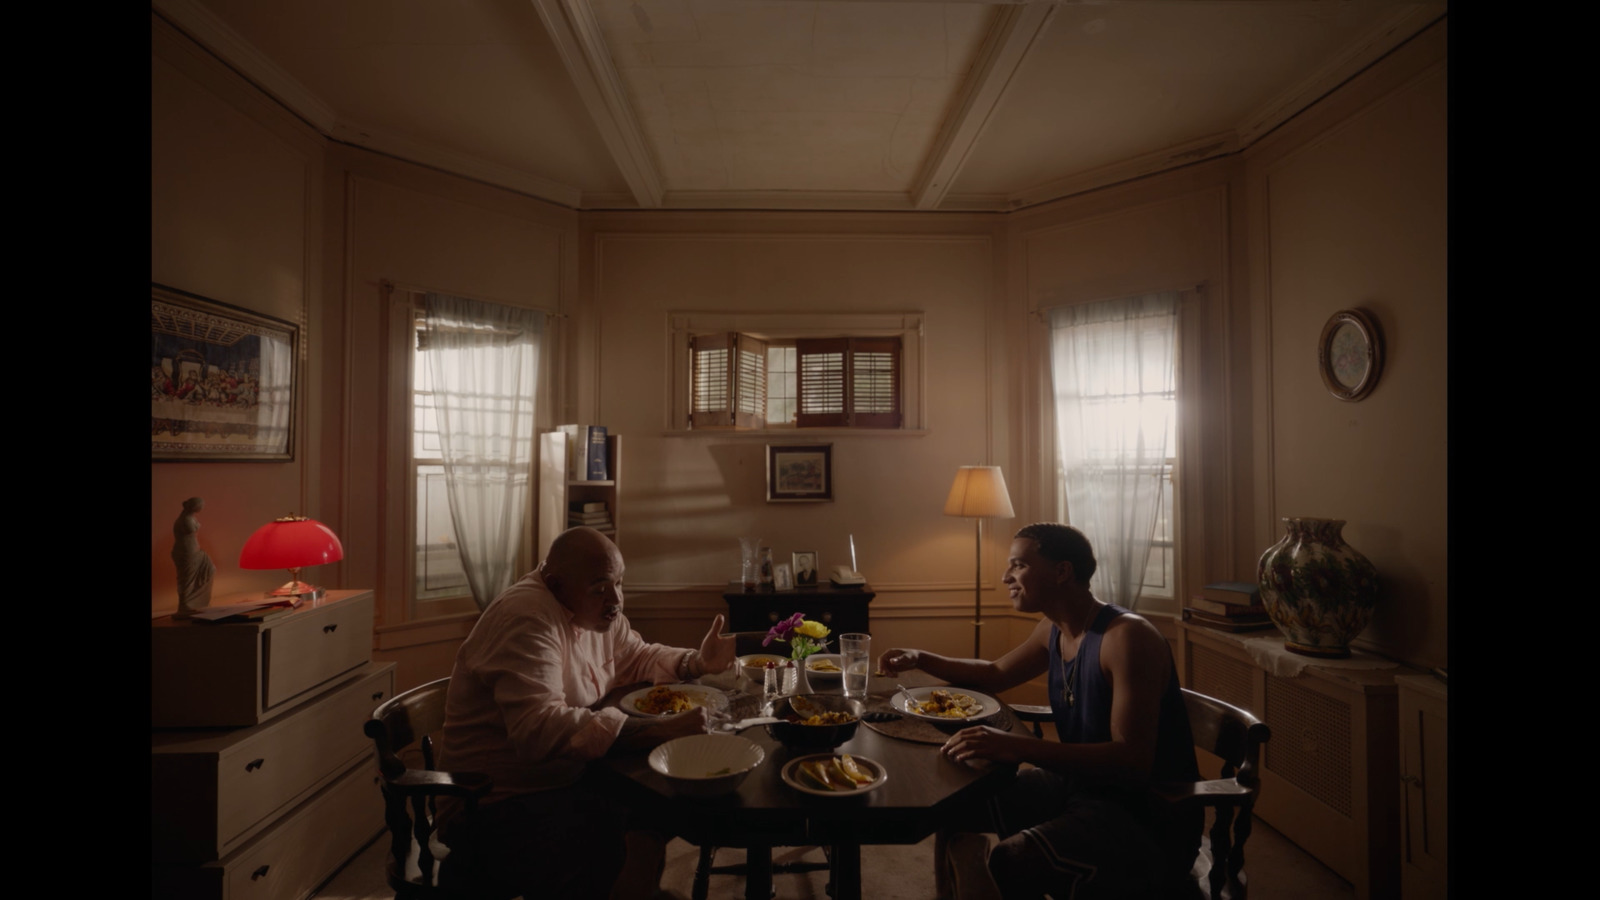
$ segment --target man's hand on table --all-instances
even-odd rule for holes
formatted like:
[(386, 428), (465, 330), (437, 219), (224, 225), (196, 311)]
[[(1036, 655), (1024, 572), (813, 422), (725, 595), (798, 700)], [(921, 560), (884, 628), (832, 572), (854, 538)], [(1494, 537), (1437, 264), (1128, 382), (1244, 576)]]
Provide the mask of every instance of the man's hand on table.
[(624, 724), (611, 748), (611, 753), (648, 750), (666, 741), (685, 736), (706, 733), (711, 722), (710, 712), (705, 707), (698, 707), (679, 715), (658, 719), (630, 717)]
[(1026, 752), (1030, 744), (1037, 744), (1036, 739), (1011, 734), (989, 726), (973, 726), (957, 732), (940, 748), (942, 752), (956, 761), (983, 760), (1000, 763), (1019, 764), (1025, 761)]

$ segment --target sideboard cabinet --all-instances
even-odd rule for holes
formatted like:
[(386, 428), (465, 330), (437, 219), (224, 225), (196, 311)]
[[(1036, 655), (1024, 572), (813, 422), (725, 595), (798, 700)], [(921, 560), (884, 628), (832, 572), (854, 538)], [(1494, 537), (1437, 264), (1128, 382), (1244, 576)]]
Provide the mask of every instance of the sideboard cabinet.
[[(1272, 632), (1232, 634), (1182, 621), (1179, 625), (1179, 666), (1182, 685), (1248, 710), (1267, 723), (1273, 735), (1263, 749), (1260, 794), (1254, 810), (1257, 816), (1350, 882), (1360, 900), (1391, 900), (1400, 896), (1397, 701), (1396, 675), (1411, 671), (1392, 664), (1385, 668), (1349, 668), (1311, 664), (1292, 677), (1274, 674), (1274, 666), (1256, 661), (1263, 645), (1250, 641)], [(1287, 654), (1279, 642), (1276, 653)]]
[(372, 743), (362, 730), (373, 709), (394, 694), (395, 664), (371, 662), (373, 592), (331, 591), (323, 598), (269, 623), (209, 624), (158, 619), (152, 627), (153, 718), (159, 723), (184, 722), (185, 726), (157, 725), (151, 729), (151, 839), (153, 896), (185, 900), (303, 900), (383, 830), (383, 809)]

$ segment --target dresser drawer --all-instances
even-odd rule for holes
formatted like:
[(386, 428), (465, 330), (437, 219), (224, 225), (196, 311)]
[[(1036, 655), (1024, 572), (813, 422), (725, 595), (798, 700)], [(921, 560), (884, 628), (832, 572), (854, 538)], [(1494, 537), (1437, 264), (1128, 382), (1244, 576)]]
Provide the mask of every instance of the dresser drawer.
[(286, 711), (325, 682), (370, 660), (375, 597), (370, 590), (336, 590), (284, 617), (264, 623), (208, 624), (161, 619), (152, 624), (152, 667), (151, 722), (152, 728), (239, 727), (256, 725)]
[(371, 653), (374, 613), (373, 599), (370, 593), (363, 598), (328, 607), (317, 615), (292, 616), (264, 633), (263, 664), (265, 688), (264, 707), (270, 709), (291, 700), (331, 678), (369, 661)]
[(330, 690), (317, 694), (289, 712), (259, 726), (225, 732), (177, 732), (153, 734), (152, 771), (152, 849), (155, 860), (199, 862), (221, 858), (270, 825), (274, 819), (321, 788), (354, 761), (372, 756), (372, 744), (361, 728), (377, 704), (393, 695), (394, 663), (368, 664)]
[(268, 829), (223, 859), (199, 865), (157, 865), (153, 867), (154, 896), (182, 900), (303, 900), (384, 829), (383, 808), (375, 759), (366, 759), (345, 770), (323, 790), (302, 803)]

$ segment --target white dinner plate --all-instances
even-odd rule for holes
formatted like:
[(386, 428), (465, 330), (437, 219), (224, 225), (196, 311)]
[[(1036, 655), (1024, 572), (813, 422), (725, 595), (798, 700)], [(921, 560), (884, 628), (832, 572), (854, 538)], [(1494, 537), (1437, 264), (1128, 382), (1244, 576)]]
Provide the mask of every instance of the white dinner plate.
[[(999, 712), (1001, 708), (999, 701), (990, 696), (970, 689), (946, 686), (911, 688), (896, 692), (891, 699), (891, 707), (897, 711), (916, 718), (936, 722), (955, 722), (976, 721), (988, 718)], [(971, 698), (976, 705), (967, 716), (943, 716), (924, 713), (917, 708), (918, 704), (928, 700), (935, 690), (944, 690), (956, 695), (964, 695)]]
[(625, 695), (619, 702), (619, 707), (627, 714), (647, 718), (669, 718), (683, 713), (655, 714), (642, 711), (638, 705), (651, 691), (658, 687), (663, 687), (683, 692), (689, 699), (692, 708), (705, 707), (714, 712), (726, 712), (729, 707), (728, 698), (721, 692), (701, 685), (687, 684), (667, 684), (644, 688)]
[(873, 781), (854, 790), (831, 790), (818, 788), (802, 781), (798, 776), (798, 766), (805, 761), (829, 759), (836, 754), (813, 754), (791, 760), (782, 769), (780, 774), (784, 782), (799, 791), (817, 796), (834, 797), (846, 797), (859, 796), (880, 787), (887, 779), (887, 771), (879, 762), (851, 753), (851, 758), (862, 768), (875, 777)]

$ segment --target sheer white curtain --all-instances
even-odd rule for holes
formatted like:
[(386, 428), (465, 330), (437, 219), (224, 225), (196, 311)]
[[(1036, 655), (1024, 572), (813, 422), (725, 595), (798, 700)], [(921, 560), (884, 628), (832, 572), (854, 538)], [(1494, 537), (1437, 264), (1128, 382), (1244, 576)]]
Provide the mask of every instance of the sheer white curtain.
[(1157, 520), (1167, 459), (1175, 445), (1175, 361), (1179, 292), (1165, 292), (1050, 310), (1051, 364), (1056, 410), (1058, 477), (1068, 523), (1082, 530), (1094, 548), (1098, 564), (1093, 583), (1097, 597), (1131, 609), (1136, 608)]
[(514, 581), (519, 540), (530, 501), (535, 424), (535, 405), (545, 313), (435, 293), (425, 294), (424, 354), (431, 377), (445, 472), (446, 491), (460, 558), (477, 605), (482, 609)]

